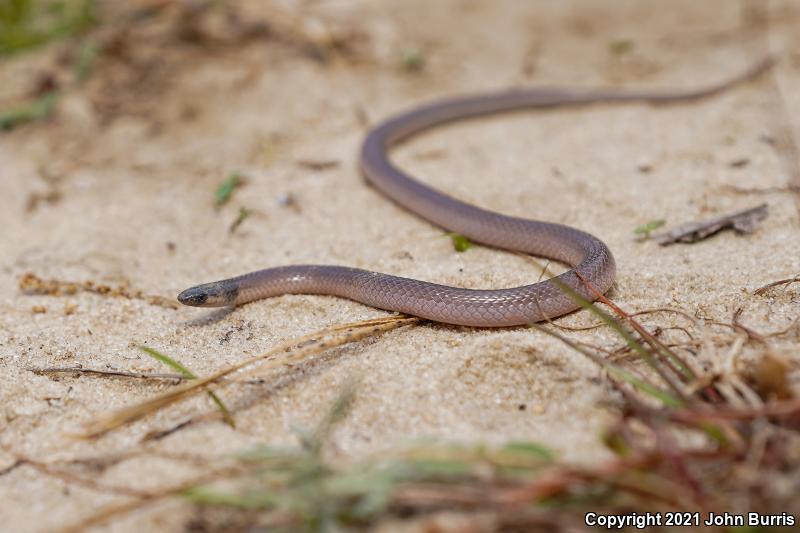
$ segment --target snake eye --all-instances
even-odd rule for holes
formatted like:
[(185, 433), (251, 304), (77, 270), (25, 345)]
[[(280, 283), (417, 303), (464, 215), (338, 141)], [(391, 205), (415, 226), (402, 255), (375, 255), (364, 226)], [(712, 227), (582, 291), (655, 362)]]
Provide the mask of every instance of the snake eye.
[(196, 287), (185, 290), (180, 293), (177, 298), (180, 303), (191, 306), (201, 306), (206, 303), (208, 296), (207, 292)]

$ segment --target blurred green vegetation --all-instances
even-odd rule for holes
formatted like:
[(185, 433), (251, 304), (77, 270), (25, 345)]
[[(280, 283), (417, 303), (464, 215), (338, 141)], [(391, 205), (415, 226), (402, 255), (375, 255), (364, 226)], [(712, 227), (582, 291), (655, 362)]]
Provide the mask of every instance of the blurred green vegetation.
[(31, 102), (25, 103), (5, 111), (0, 111), (0, 131), (10, 130), (25, 123), (48, 118), (52, 113), (57, 100), (57, 93), (53, 92), (47, 92), (42, 96)]
[(68, 37), (86, 30), (96, 22), (96, 0), (0, 0), (0, 55), (8, 55), (33, 48), (53, 40)]

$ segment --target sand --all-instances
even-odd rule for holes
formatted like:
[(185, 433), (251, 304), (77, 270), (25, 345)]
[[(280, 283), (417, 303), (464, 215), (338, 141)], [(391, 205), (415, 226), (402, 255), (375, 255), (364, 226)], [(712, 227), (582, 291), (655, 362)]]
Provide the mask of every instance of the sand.
[[(146, 57), (146, 65), (109, 65), (114, 80), (99, 67), (94, 80), (66, 91), (54, 118), (0, 135), (2, 202), (0, 213), (0, 515), (9, 531), (51, 531), (89, 516), (105, 504), (126, 501), (121, 495), (64, 481), (16, 461), (23, 457), (114, 487), (152, 491), (199, 474), (205, 466), (164, 456), (168, 453), (196, 453), (209, 461), (258, 444), (295, 445), (294, 426), (313, 427), (345, 384), (357, 379), (357, 399), (350, 414), (331, 436), (330, 455), (345, 462), (423, 439), (495, 443), (527, 439), (553, 448), (564, 461), (591, 464), (609, 457), (598, 436), (617, 414), (616, 398), (597, 366), (558, 342), (528, 328), (474, 329), (430, 324), (404, 328), (333, 351), (255, 385), (234, 385), (220, 394), (235, 414), (237, 429), (226, 427), (207, 398), (195, 398), (90, 442), (70, 438), (94, 417), (154, 396), (172, 383), (78, 375), (39, 376), (30, 369), (68, 366), (147, 373), (168, 371), (137, 348), (141, 343), (162, 350), (201, 376), (291, 338), (341, 323), (387, 314), (340, 298), (286, 295), (223, 313), (85, 292), (61, 296), (27, 295), (17, 287), (26, 272), (47, 279), (106, 284), (169, 299), (188, 286), (271, 266), (306, 262), (349, 265), (465, 287), (488, 288), (527, 283), (541, 274), (528, 260), (480, 246), (458, 254), (440, 230), (397, 207), (363, 182), (354, 161), (366, 124), (429, 98), (463, 92), (539, 84), (688, 88), (725, 79), (758, 59), (760, 41), (745, 8), (729, 0), (698, 1), (349, 1), (326, 4), (252, 2), (241, 7), (248, 18), (268, 20), (273, 11), (351, 31), (353, 47), (320, 62), (292, 39), (261, 37), (209, 47), (183, 42)], [(671, 306), (710, 320), (728, 321), (743, 306), (742, 321), (761, 331), (779, 330), (797, 316), (797, 288), (753, 296), (753, 289), (799, 271), (796, 196), (782, 188), (796, 185), (773, 142), (779, 127), (799, 125), (800, 3), (772, 1), (770, 46), (780, 60), (772, 74), (704, 102), (664, 107), (635, 105), (516, 114), (441, 128), (398, 148), (395, 161), (422, 179), (465, 200), (500, 212), (569, 224), (595, 233), (612, 248), (619, 267), (612, 300), (629, 311)], [(668, 247), (634, 240), (633, 229), (661, 217), (669, 227), (761, 204), (769, 203), (770, 217), (749, 237), (726, 232), (701, 243)], [(3, 104), (15, 101), (58, 56), (59, 45), (0, 63)], [(172, 500), (113, 521), (113, 531), (182, 530), (194, 514), (190, 505)], [(213, 191), (234, 170), (247, 178), (228, 204), (215, 210)], [(427, 61), (418, 73), (401, 69), (398, 56), (407, 47), (418, 47)], [(609, 348), (619, 345), (613, 334), (600, 328), (575, 337)], [(133, 455), (102, 467), (70, 464), (73, 459), (122, 455)], [(194, 418), (196, 422), (161, 439), (141, 443), (149, 432), (166, 430)], [(593, 318), (583, 311), (559, 320), (566, 325), (589, 325)], [(228, 230), (242, 206), (255, 212), (232, 233)], [(681, 321), (661, 315), (644, 321), (665, 327)], [(797, 340), (793, 334), (777, 344), (789, 353)], [(30, 198), (57, 191), (31, 209)], [(745, 195), (734, 188), (774, 188)]]

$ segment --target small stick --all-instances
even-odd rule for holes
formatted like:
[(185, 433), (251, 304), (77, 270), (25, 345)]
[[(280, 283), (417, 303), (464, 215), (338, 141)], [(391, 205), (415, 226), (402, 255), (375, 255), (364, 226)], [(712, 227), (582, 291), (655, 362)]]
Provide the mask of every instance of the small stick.
[(787, 285), (796, 282), (800, 281), (800, 276), (794, 276), (796, 277), (775, 281), (763, 286), (757, 289), (753, 292), (753, 295), (762, 295), (766, 292), (771, 288), (782, 285)]
[(730, 228), (741, 234), (751, 234), (756, 228), (768, 215), (768, 204), (762, 204), (755, 207), (700, 222), (693, 222), (682, 225), (666, 233), (659, 234), (655, 236), (660, 245), (664, 246), (676, 243), (694, 243), (705, 239), (725, 229)]
[(187, 379), (185, 376), (175, 373), (145, 373), (122, 371), (97, 369), (77, 367), (50, 367), (48, 368), (28, 368), (27, 370), (38, 375), (73, 373), (99, 375), (113, 377), (123, 377), (141, 379), (150, 379), (171, 380), (179, 381)]

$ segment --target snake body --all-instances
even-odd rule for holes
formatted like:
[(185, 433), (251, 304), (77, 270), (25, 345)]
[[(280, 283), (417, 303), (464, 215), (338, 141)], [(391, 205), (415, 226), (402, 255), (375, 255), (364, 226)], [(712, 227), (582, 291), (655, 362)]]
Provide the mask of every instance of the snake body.
[(268, 297), (286, 294), (314, 294), (344, 297), (374, 307), (413, 315), (439, 322), (469, 326), (492, 327), (521, 325), (559, 316), (577, 309), (580, 305), (563, 287), (567, 287), (590, 302), (609, 289), (615, 279), (615, 261), (609, 248), (599, 239), (583, 231), (564, 225), (503, 215), (462, 202), (418, 181), (391, 163), (388, 153), (390, 147), (420, 132), (448, 122), (521, 109), (536, 109), (620, 102), (669, 103), (699, 99), (718, 93), (763, 71), (770, 63), (766, 60), (755, 65), (737, 77), (709, 87), (687, 91), (545, 88), (532, 88), (450, 98), (418, 107), (382, 122), (368, 133), (360, 151), (360, 166), (364, 176), (374, 187), (403, 207), (436, 225), (485, 245), (544, 257), (570, 265), (571, 269), (553, 279), (519, 287), (491, 290), (465, 289), (348, 267), (323, 265), (295, 265), (270, 268), (186, 289), (177, 298), (186, 305), (209, 307), (233, 306)]

